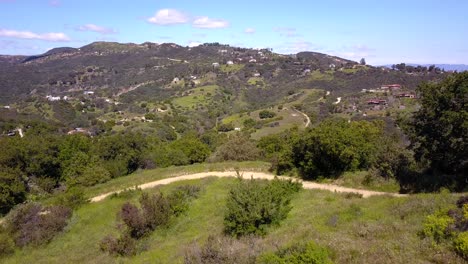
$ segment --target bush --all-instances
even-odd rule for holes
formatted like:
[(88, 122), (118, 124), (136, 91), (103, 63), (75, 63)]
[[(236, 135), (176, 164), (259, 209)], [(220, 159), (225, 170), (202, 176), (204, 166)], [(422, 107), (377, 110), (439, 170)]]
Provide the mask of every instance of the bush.
[(262, 119), (272, 118), (276, 116), (276, 113), (273, 112), (268, 110), (263, 110), (259, 112), (259, 118)]
[(126, 226), (127, 230), (125, 231), (133, 238), (138, 239), (146, 235), (150, 232), (155, 230), (159, 226), (167, 224), (171, 215), (170, 214), (170, 206), (168, 200), (160, 193), (149, 195), (147, 193), (143, 193), (140, 200), (141, 209), (130, 203), (125, 203), (122, 207), (120, 213), (120, 217)]
[(285, 219), (288, 213), (291, 209), (290, 202), (293, 193), (301, 189), (301, 183), (289, 181), (283, 181), (276, 179), (272, 181), (260, 180), (244, 180), (239, 177), (239, 182), (230, 190), (227, 202), (227, 211), (224, 218), (224, 225), (226, 233), (236, 237), (252, 234), (258, 235), (262, 235), (266, 234), (266, 229), (272, 225), (278, 225), (281, 220)]
[[(172, 215), (177, 215), (185, 211), (188, 207), (188, 203), (189, 199), (197, 197), (201, 187), (189, 185), (185, 185), (176, 188), (167, 198), (160, 192), (150, 195), (143, 192), (139, 200), (140, 208), (133, 204), (127, 202), (122, 207), (118, 215), (126, 227), (119, 238), (108, 236), (103, 239), (100, 244), (100, 249), (112, 255), (130, 256), (137, 254), (137, 243), (139, 239), (149, 234), (157, 228), (167, 225)], [(133, 196), (135, 190), (131, 190), (120, 194), (126, 196)], [(137, 193), (142, 190), (136, 189)]]
[(1, 232), (0, 235), (0, 257), (9, 255), (15, 252), (15, 245), (13, 240), (7, 233), (3, 232)]
[(0, 167), (0, 214), (4, 214), (8, 213), (12, 207), (26, 200), (26, 188), (24, 183), (22, 179), (22, 175), (21, 171), (9, 168)]
[(217, 149), (213, 155), (209, 160), (215, 162), (228, 161), (243, 161), (254, 160), (258, 159), (260, 152), (255, 143), (250, 140), (247, 136), (239, 134), (235, 134), (230, 137), (226, 143), (217, 148)]
[(424, 222), (423, 227), (422, 233), (425, 237), (429, 237), (433, 238), (437, 242), (439, 242), (443, 239), (448, 238), (450, 234), (448, 230), (450, 225), (454, 224), (454, 220), (449, 216), (448, 216), (446, 211), (439, 211), (432, 215), (427, 216)]
[(100, 249), (103, 251), (115, 256), (117, 255), (124, 256), (131, 256), (136, 254), (137, 252), (136, 240), (133, 238), (128, 234), (123, 234), (120, 238), (115, 238), (111, 236), (109, 236), (103, 239), (100, 244)]
[(421, 232), (423, 236), (431, 238), (437, 243), (446, 242), (450, 242), (453, 246), (453, 250), (463, 258), (468, 259), (468, 202), (467, 196), (461, 196), (457, 202), (457, 207), (449, 210), (440, 210), (434, 214), (427, 216), (422, 232)]
[(89, 166), (84, 169), (82, 175), (79, 179), (78, 182), (84, 186), (91, 186), (109, 181), (111, 179), (111, 175), (110, 172), (101, 166), (97, 165), (93, 166)]
[(458, 234), (458, 235), (454, 240), (454, 244), (455, 250), (459, 255), (468, 260), (468, 231), (466, 231)]
[(234, 125), (231, 123), (227, 123), (229, 124), (220, 124), (218, 127), (218, 131), (221, 132), (228, 132), (234, 130)]
[(68, 207), (72, 209), (76, 209), (87, 203), (88, 203), (88, 201), (85, 197), (84, 190), (78, 187), (74, 187), (59, 195), (55, 198), (54, 204), (63, 206)]
[(244, 128), (245, 127), (247, 129), (254, 127), (257, 123), (254, 119), (250, 118), (249, 118), (243, 121)]
[(325, 248), (317, 246), (314, 242), (310, 242), (304, 245), (295, 245), (291, 247), (280, 250), (274, 253), (267, 253), (262, 255), (258, 258), (257, 263), (262, 264), (269, 264), (273, 263), (278, 264), (322, 264), (333, 263), (329, 256), (329, 252)]
[(252, 264), (256, 263), (255, 261), (261, 250), (258, 242), (258, 238), (249, 236), (241, 239), (234, 239), (230, 237), (222, 236), (209, 236), (206, 243), (201, 246), (197, 244), (193, 245), (187, 249), (184, 255), (184, 264), (216, 264), (220, 263), (227, 264)]
[(158, 192), (157, 194), (150, 195), (143, 193), (140, 199), (140, 202), (143, 213), (144, 220), (146, 224), (151, 231), (155, 230), (158, 226), (162, 226), (167, 224), (171, 216), (171, 211), (169, 202), (167, 198), (163, 194)]
[(15, 208), (9, 215), (7, 219), (7, 230), (11, 235), (17, 246), (22, 247), (29, 245), (37, 246), (51, 241), (55, 235), (63, 230), (72, 214), (72, 210), (63, 206), (57, 206), (43, 207), (42, 205), (35, 203), (28, 203)]
[(190, 199), (197, 198), (201, 189), (199, 186), (191, 185), (182, 185), (174, 189), (167, 197), (170, 205), (171, 211), (173, 215), (178, 216), (188, 210)]
[(336, 177), (346, 171), (354, 171), (360, 169), (367, 169), (375, 162), (377, 151), (377, 147), (383, 135), (383, 124), (378, 122), (358, 121), (349, 123), (344, 120), (331, 120), (323, 122), (318, 126), (307, 132), (300, 138), (293, 143), (293, 148), (291, 153), (293, 162), (304, 178), (316, 178), (320, 176), (331, 177)]

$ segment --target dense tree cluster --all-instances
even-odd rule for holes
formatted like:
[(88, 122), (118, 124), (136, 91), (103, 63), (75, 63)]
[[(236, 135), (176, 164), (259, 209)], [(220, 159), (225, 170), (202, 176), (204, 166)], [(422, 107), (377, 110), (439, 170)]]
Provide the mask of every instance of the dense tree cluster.
[[(51, 131), (39, 131), (29, 130), (26, 138), (14, 137), (8, 137), (0, 138), (0, 146), (3, 150), (0, 154), (0, 213), (5, 214), (15, 205), (26, 200), (27, 193), (38, 195), (44, 195), (62, 187), (89, 186), (105, 182), (111, 179), (129, 174), (140, 168), (166, 167), (173, 165), (183, 165), (204, 162), (212, 151), (209, 145), (203, 142), (197, 135), (189, 133), (176, 140), (169, 142), (164, 141), (156, 136), (143, 136), (143, 134), (130, 132), (125, 133), (105, 134), (95, 137), (78, 134), (72, 135), (64, 135)], [(218, 147), (217, 143), (212, 148)], [(215, 137), (211, 141), (216, 142)]]
[(409, 133), (412, 137), (412, 146), (419, 161), (428, 163), (433, 175), (438, 175), (439, 180), (443, 183), (448, 184), (455, 185), (457, 189), (462, 189), (468, 185), (467, 171), (468, 167), (468, 71), (448, 77), (440, 83), (424, 83), (419, 86), (418, 90), (421, 96), (421, 108), (414, 116), (414, 120), (411, 125), (411, 129)]

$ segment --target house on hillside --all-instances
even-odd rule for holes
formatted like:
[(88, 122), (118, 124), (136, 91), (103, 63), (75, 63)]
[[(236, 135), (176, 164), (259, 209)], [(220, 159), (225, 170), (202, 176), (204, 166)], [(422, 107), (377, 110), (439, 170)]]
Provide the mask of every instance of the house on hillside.
[(371, 99), (367, 101), (367, 104), (370, 105), (387, 105), (387, 101), (382, 99)]
[(409, 93), (400, 93), (402, 94), (398, 94), (397, 97), (404, 98), (415, 98), (415, 94)]
[(220, 66), (221, 65), (217, 62), (213, 62), (215, 63), (212, 63), (212, 66), (216, 68)]
[(57, 101), (61, 100), (60, 96), (54, 96), (48, 95), (45, 97), (49, 100), (47, 101)]
[(79, 128), (76, 128), (67, 132), (68, 135), (78, 134), (79, 133), (88, 135), (92, 135), (91, 134), (87, 129), (81, 128), (77, 127)]
[(225, 63), (228, 65), (233, 65), (234, 63), (234, 62), (230, 60)]
[(402, 88), (400, 84), (389, 84), (385, 85), (381, 85), (381, 89), (383, 90), (387, 90), (389, 89), (393, 90), (400, 89)]
[(94, 91), (84, 91), (84, 95), (94, 95)]

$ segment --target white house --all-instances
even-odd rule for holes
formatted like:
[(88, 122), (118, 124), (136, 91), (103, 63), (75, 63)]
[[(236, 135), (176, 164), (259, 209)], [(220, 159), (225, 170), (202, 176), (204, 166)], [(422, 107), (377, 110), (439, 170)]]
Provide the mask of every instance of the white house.
[(234, 63), (234, 62), (230, 60), (225, 63), (228, 65), (233, 65)]
[(87, 95), (94, 95), (94, 91), (85, 91), (84, 94)]
[(256, 59), (251, 59), (250, 58), (249, 63), (256, 63), (257, 62)]
[(47, 95), (46, 98), (50, 101), (59, 101), (61, 99), (60, 96), (54, 97), (56, 96)]
[(219, 67), (221, 65), (217, 62), (215, 62), (211, 64), (213, 65), (211, 66), (215, 67)]

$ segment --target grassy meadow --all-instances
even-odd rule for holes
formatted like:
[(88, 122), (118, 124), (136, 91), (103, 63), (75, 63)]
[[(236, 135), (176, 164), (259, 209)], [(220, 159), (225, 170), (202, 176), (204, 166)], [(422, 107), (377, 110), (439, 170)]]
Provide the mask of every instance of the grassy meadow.
[[(435, 245), (426, 239), (422, 239), (418, 235), (425, 217), (437, 210), (455, 202), (457, 196), (449, 194), (423, 194), (402, 198), (381, 196), (364, 199), (356, 196), (316, 190), (302, 190), (292, 199), (292, 209), (287, 218), (278, 226), (271, 227), (265, 237), (257, 239), (255, 243), (264, 252), (271, 252), (279, 248), (302, 242), (314, 241), (328, 249), (335, 263), (464, 263), (461, 259), (443, 245)], [(65, 231), (59, 235), (49, 244), (35, 248), (25, 248), (2, 260), (3, 263), (168, 263), (184, 263), (184, 253), (196, 243), (204, 244), (210, 235), (222, 236), (226, 197), (231, 186), (236, 183), (236, 179), (211, 177), (203, 179), (179, 182), (143, 191), (150, 193), (160, 190), (165, 193), (180, 185), (191, 184), (202, 186), (200, 197), (192, 201), (188, 210), (183, 215), (172, 219), (168, 227), (159, 229), (144, 239), (140, 246), (141, 253), (133, 257), (113, 257), (100, 251), (99, 243), (106, 235), (118, 233), (118, 223), (116, 215), (126, 201), (136, 202), (141, 191), (128, 192), (109, 198), (97, 203), (87, 204), (75, 211)], [(145, 171), (130, 175), (90, 189), (89, 196), (175, 175), (226, 169), (240, 164), (227, 164), (201, 165)], [(265, 170), (267, 164), (259, 163), (242, 163), (241, 167), (247, 169)]]

